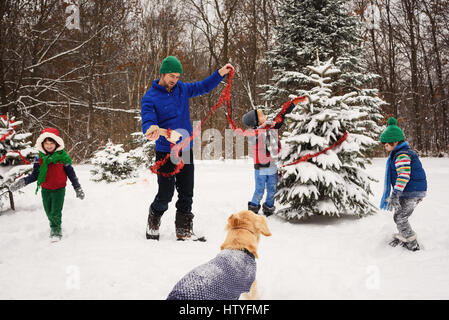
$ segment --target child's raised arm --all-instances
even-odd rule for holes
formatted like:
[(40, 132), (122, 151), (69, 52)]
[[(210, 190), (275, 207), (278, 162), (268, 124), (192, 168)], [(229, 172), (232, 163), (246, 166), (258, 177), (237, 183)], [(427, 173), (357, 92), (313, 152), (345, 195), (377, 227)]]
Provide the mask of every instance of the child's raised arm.
[(282, 116), (282, 118), (281, 122), (275, 124), (274, 129), (278, 129), (282, 127), (284, 123), (285, 117), (285, 115), (291, 113), (295, 106), (296, 105), (292, 102), (286, 111)]

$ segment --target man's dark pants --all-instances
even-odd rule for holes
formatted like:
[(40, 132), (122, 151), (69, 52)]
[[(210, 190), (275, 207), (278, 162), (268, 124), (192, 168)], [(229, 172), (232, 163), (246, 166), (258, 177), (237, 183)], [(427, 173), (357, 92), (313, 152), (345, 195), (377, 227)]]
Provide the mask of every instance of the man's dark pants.
[[(178, 200), (176, 204), (177, 211), (184, 214), (190, 214), (192, 209), (194, 181), (194, 175), (193, 152), (190, 150), (184, 152), (183, 158), (190, 157), (190, 163), (185, 162), (184, 166), (178, 174), (168, 177), (163, 177), (162, 175), (158, 175), (158, 192), (151, 206), (153, 213), (157, 216), (162, 216), (164, 212), (168, 209), (168, 205), (171, 201), (174, 194), (175, 186), (178, 193)], [(169, 173), (175, 170), (176, 165), (169, 159), (159, 170), (159, 172)], [(170, 153), (156, 151), (156, 161), (163, 159)]]

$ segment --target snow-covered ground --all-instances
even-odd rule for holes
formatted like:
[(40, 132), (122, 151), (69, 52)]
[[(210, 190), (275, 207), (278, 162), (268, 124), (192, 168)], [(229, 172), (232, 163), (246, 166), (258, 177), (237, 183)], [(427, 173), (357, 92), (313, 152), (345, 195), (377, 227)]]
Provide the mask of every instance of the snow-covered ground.
[[(145, 231), (148, 208), (157, 190), (156, 176), (144, 170), (138, 179), (109, 184), (90, 182), (89, 164), (74, 166), (86, 195), (84, 200), (77, 199), (71, 185), (67, 189), (63, 217), (63, 241), (50, 244), (48, 222), (41, 203), (41, 196), (34, 194), (36, 184), (25, 187), (22, 194), (16, 194), (16, 212), (0, 215), (0, 299), (164, 299), (178, 280), (191, 269), (215, 257), (225, 237), (225, 224), (229, 215), (245, 208), (252, 194), (254, 185), (252, 163), (246, 161), (197, 161), (195, 169), (194, 231), (209, 238), (206, 243), (175, 242), (174, 223), (176, 194), (162, 221), (160, 242), (145, 239)], [(411, 252), (401, 247), (392, 248), (387, 244), (396, 230), (391, 213), (383, 212), (361, 219), (349, 217), (338, 218), (316, 217), (292, 224), (277, 217), (267, 219), (273, 236), (260, 239), (257, 277), (261, 299), (449, 299), (449, 159), (424, 158), (422, 161), (427, 173), (429, 186), (428, 196), (416, 209), (410, 221), (424, 250)], [(378, 204), (382, 191), (385, 159), (375, 159), (367, 171), (380, 182), (373, 183), (374, 203)]]

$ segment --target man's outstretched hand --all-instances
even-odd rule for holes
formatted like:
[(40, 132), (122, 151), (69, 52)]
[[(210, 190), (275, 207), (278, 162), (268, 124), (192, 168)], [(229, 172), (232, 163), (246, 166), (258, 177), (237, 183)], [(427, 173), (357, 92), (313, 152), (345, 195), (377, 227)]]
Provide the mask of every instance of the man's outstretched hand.
[(231, 70), (235, 70), (235, 69), (232, 65), (228, 63), (229, 64), (227, 64), (220, 69), (218, 71), (220, 75), (221, 76), (223, 77), (224, 76), (230, 72)]

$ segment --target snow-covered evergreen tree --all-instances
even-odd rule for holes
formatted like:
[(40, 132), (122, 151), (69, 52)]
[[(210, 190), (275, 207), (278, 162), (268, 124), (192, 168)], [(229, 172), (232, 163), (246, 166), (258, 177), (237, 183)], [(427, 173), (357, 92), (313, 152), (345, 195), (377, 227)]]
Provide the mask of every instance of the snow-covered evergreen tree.
[(137, 132), (130, 134), (133, 138), (132, 143), (138, 146), (136, 148), (129, 151), (130, 159), (136, 168), (143, 166), (147, 168), (151, 167), (155, 161), (155, 142), (148, 139), (145, 136), (142, 132)]
[(21, 165), (5, 167), (0, 168), (1, 169), (0, 174), (0, 212), (4, 210), (5, 208), (8, 209), (10, 205), (10, 200), (11, 194), (8, 193), (9, 187), (13, 182), (19, 178), (27, 175), (32, 172), (33, 164), (26, 165)]
[[(316, 153), (334, 144), (347, 130), (348, 136), (344, 142), (332, 149), (318, 156), (291, 166), (282, 167), (276, 198), (285, 208), (279, 211), (279, 215), (287, 219), (297, 219), (314, 215), (323, 215), (340, 216), (345, 214), (362, 216), (376, 212), (376, 208), (369, 200), (371, 179), (364, 171), (366, 165), (370, 163), (369, 159), (365, 157), (366, 150), (377, 144), (369, 132), (364, 132), (358, 127), (368, 116), (363, 104), (359, 105), (356, 103), (366, 99), (374, 103), (370, 97), (360, 96), (360, 92), (352, 91), (339, 96), (334, 90), (340, 70), (332, 64), (331, 58), (327, 62), (308, 67), (308, 75), (301, 73), (296, 74), (303, 84), (308, 84), (308, 89), (296, 91), (298, 96), (306, 95), (309, 99), (309, 103), (297, 107), (285, 118), (290, 119), (287, 130), (283, 134), (281, 158), (280, 165), (288, 165), (306, 155)], [(379, 99), (377, 105), (383, 101)]]
[[(132, 144), (137, 146), (137, 147), (129, 151), (130, 156), (130, 160), (131, 160), (136, 169), (142, 166), (149, 168), (154, 164), (155, 160), (155, 141), (150, 140), (146, 138), (144, 134), (140, 131), (131, 134), (132, 138)], [(134, 117), (141, 123), (141, 117)]]
[(30, 133), (18, 133), (18, 127), (24, 122), (20, 121), (16, 121), (14, 117), (9, 118), (8, 116), (0, 115), (0, 163), (4, 166), (24, 164), (27, 161), (32, 163), (34, 158), (38, 153), (36, 149), (31, 146), (32, 142), (27, 140), (33, 135)]
[[(367, 52), (361, 47), (362, 39), (361, 34), (363, 27), (359, 20), (349, 11), (348, 0), (305, 0), (299, 1), (283, 0), (280, 9), (279, 23), (276, 29), (276, 47), (268, 53), (267, 61), (275, 73), (273, 84), (265, 86), (267, 99), (276, 101), (275, 106), (279, 105), (278, 101), (286, 101), (291, 92), (301, 85), (303, 80), (298, 73), (305, 73), (307, 66), (313, 65), (319, 51), (320, 60), (325, 61), (333, 57), (335, 65), (341, 70), (340, 78), (333, 85), (343, 92), (347, 92), (368, 87), (378, 76), (372, 73), (367, 72), (364, 56)], [(375, 96), (378, 92), (371, 92)]]
[(32, 142), (27, 140), (33, 135), (30, 133), (18, 133), (18, 128), (22, 123), (22, 121), (16, 121), (14, 117), (10, 117), (6, 115), (0, 115), (0, 162), (1, 166), (0, 175), (0, 211), (2, 211), (6, 208), (12, 207), (12, 194), (9, 190), (9, 186), (19, 177), (26, 175), (32, 171), (34, 157), (38, 154), (37, 150), (31, 146)]
[(93, 181), (100, 182), (100, 181), (113, 182), (123, 180), (128, 178), (135, 177), (135, 168), (130, 160), (130, 155), (123, 148), (121, 144), (115, 144), (109, 141), (103, 150), (97, 151), (91, 161), (94, 167), (91, 171)]

